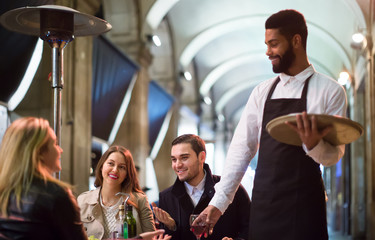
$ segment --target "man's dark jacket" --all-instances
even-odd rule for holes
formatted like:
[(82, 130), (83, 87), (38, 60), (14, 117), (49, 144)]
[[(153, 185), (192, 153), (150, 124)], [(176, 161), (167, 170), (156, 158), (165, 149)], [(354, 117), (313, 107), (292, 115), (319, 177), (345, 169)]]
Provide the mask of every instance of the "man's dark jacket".
[[(166, 231), (166, 233), (172, 235), (172, 239), (177, 240), (195, 240), (196, 238), (190, 230), (189, 221), (189, 215), (193, 213), (199, 213), (205, 209), (214, 195), (215, 191), (213, 186), (220, 181), (220, 177), (212, 174), (208, 165), (204, 163), (204, 168), (206, 172), (206, 179), (204, 191), (200, 200), (195, 208), (185, 188), (184, 183), (177, 178), (174, 184), (159, 194), (159, 207), (169, 213), (176, 222), (177, 227), (177, 231), (171, 231), (165, 226), (161, 225)], [(248, 239), (250, 208), (250, 199), (245, 189), (240, 184), (233, 201), (219, 220), (215, 226), (212, 234), (206, 239), (220, 240), (224, 237), (230, 237), (234, 239)]]

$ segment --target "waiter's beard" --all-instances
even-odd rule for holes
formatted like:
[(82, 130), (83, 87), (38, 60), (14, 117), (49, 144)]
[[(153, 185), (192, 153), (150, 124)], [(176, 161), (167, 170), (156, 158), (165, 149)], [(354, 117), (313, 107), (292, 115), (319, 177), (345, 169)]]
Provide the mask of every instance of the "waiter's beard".
[(292, 64), (296, 57), (294, 53), (290, 43), (288, 44), (288, 48), (284, 54), (280, 56), (280, 55), (278, 56), (280, 60), (278, 65), (273, 65), (273, 72), (276, 73), (286, 73)]

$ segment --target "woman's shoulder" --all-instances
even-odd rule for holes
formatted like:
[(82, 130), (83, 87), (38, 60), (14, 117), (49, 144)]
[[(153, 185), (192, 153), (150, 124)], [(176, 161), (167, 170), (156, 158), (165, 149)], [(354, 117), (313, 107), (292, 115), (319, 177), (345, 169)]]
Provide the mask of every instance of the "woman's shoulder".
[(79, 205), (83, 203), (93, 204), (97, 202), (99, 191), (101, 189), (97, 188), (92, 190), (86, 191), (80, 194), (77, 198), (78, 203)]
[(142, 192), (131, 192), (130, 201), (136, 205), (136, 207), (140, 207), (146, 205), (148, 205), (148, 199), (146, 194)]
[(40, 209), (37, 211), (46, 211), (48, 209), (55, 212), (55, 209), (74, 205), (75, 199), (70, 189), (58, 184), (58, 183), (51, 181), (46, 181), (42, 179), (34, 179), (31, 186), (30, 190), (23, 197), (23, 202), (28, 202), (28, 204), (32, 203), (34, 209)]
[(145, 193), (141, 192), (131, 192), (131, 199), (134, 199), (138, 201), (142, 201), (147, 200), (147, 195)]
[(145, 193), (143, 192), (137, 192), (133, 191), (132, 193), (131, 191), (131, 195), (135, 195), (133, 196), (141, 198), (143, 197), (147, 197)]
[(38, 192), (43, 195), (58, 197), (62, 195), (67, 195), (67, 190), (69, 190), (62, 187), (62, 186), (54, 182), (37, 178), (35, 179), (34, 179), (31, 185), (30, 191), (33, 192)]

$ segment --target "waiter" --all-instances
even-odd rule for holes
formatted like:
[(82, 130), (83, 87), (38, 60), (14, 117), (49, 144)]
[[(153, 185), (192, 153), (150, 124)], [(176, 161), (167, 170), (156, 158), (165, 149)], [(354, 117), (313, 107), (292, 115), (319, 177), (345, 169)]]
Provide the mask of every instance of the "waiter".
[[(237, 127), (228, 151), (222, 180), (215, 187), (216, 193), (209, 205), (203, 212), (208, 215), (207, 222), (210, 234), (215, 224), (231, 202), (235, 192), (251, 160), (259, 149), (259, 157), (254, 182), (251, 211), (249, 240), (266, 240), (279, 239), (294, 240), (306, 239), (317, 240), (328, 239), (326, 213), (325, 193), (319, 165), (329, 166), (337, 163), (344, 153), (344, 145), (334, 146), (322, 139), (332, 129), (328, 127), (319, 131), (314, 117), (309, 121), (306, 113), (335, 115), (346, 116), (346, 94), (343, 88), (335, 80), (315, 71), (314, 67), (310, 64), (306, 53), (307, 31), (306, 23), (303, 15), (295, 10), (283, 10), (270, 16), (265, 23), (265, 42), (267, 46), (266, 54), (272, 63), (273, 71), (280, 74), (275, 78), (270, 79), (261, 83), (253, 90)], [(266, 130), (267, 123), (273, 119), (291, 113), (298, 113), (296, 125), (287, 123), (293, 130), (297, 132), (302, 142), (302, 146), (294, 146), (278, 142), (271, 137)]]

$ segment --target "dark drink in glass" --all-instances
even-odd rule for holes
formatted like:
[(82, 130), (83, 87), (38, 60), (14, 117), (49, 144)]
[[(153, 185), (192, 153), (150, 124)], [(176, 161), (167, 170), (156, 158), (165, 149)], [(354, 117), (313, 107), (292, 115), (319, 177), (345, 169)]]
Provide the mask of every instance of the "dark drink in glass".
[(201, 238), (201, 237), (205, 231), (206, 227), (207, 226), (191, 226), (191, 230), (197, 238), (197, 239)]
[(206, 224), (206, 216), (204, 215), (201, 216), (199, 220), (198, 218), (199, 221), (195, 221), (195, 219), (200, 215), (198, 214), (191, 214), (189, 220), (190, 225), (191, 227), (190, 229), (196, 237), (197, 240), (200, 240), (201, 237), (206, 230), (207, 225)]

